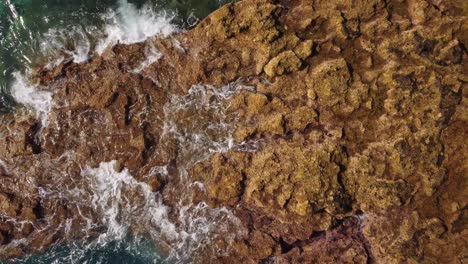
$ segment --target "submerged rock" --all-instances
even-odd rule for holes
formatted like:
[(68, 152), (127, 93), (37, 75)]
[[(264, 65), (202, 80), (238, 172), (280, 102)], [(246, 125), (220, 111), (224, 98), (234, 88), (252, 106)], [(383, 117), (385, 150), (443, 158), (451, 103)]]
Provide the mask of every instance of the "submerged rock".
[[(166, 38), (156, 38), (140, 44), (115, 46), (84, 64), (64, 63), (53, 69), (39, 68), (32, 79), (54, 92), (54, 106), (49, 114), (47, 127), (25, 115), (3, 115), (0, 136), (0, 259), (38, 252), (53, 243), (100, 236), (101, 229), (80, 229), (88, 219), (103, 227), (102, 213), (90, 205), (76, 205), (77, 201), (62, 195), (43, 195), (44, 190), (83, 190), (79, 197), (85, 201), (93, 201), (83, 167), (98, 168), (100, 163), (115, 160), (116, 173), (126, 170), (135, 180), (148, 186), (155, 197), (161, 197), (161, 205), (172, 209), (166, 220), (183, 229), (180, 211), (203, 212), (209, 221), (217, 221), (223, 216), (191, 206), (206, 203), (212, 208), (227, 208), (239, 221), (224, 221), (203, 246), (185, 261), (220, 263), (274, 263), (461, 262), (466, 252), (466, 116), (466, 82), (467, 8), (462, 4), (439, 1), (289, 1), (245, 0), (224, 6), (199, 23), (194, 29)], [(221, 87), (235, 82), (255, 89), (237, 89), (228, 96), (190, 89), (199, 84)], [(126, 200), (119, 206), (136, 207), (145, 203), (141, 188), (123, 188)], [(141, 72), (135, 71), (145, 59), (145, 45), (153, 45), (163, 56)], [(142, 219), (128, 221), (135, 233), (144, 233), (156, 223)], [(166, 234), (159, 237), (160, 246), (170, 252), (181, 241)], [(27, 242), (15, 243), (24, 237)]]

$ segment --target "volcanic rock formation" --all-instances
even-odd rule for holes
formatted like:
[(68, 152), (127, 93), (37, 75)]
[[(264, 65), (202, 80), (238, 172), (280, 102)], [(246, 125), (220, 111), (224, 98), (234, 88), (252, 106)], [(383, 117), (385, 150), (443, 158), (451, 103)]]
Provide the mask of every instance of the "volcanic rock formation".
[[(463, 263), (467, 255), (467, 146), (467, 84), (468, 7), (464, 1), (406, 0), (376, 1), (246, 0), (220, 8), (189, 31), (132, 45), (117, 45), (82, 65), (66, 61), (53, 69), (41, 68), (32, 77), (38, 85), (54, 92), (54, 104), (45, 122), (19, 113), (3, 115), (0, 136), (0, 257), (5, 258), (36, 252), (59, 240), (65, 231), (62, 227), (67, 220), (80, 214), (95, 215), (91, 207), (87, 213), (56, 196), (40, 196), (42, 188), (49, 185), (84, 186), (82, 167), (97, 168), (101, 162), (116, 160), (117, 172), (126, 169), (137, 180), (150, 186), (152, 192), (161, 194), (164, 205), (174, 209), (179, 205), (181, 180), (204, 185), (190, 191), (190, 203), (207, 202), (210, 208), (228, 208), (241, 223), (228, 223), (225, 232), (235, 235), (228, 241), (219, 236), (211, 240), (211, 245), (200, 249), (194, 262), (208, 259), (214, 263)], [(173, 97), (186, 97), (192, 87), (202, 84), (212, 87), (243, 86), (220, 103), (224, 111), (203, 108), (167, 109)], [(182, 138), (195, 129), (216, 142), (233, 135), (233, 146), (190, 162), (197, 151), (188, 152), (179, 139), (167, 136), (168, 109), (173, 114), (170, 121), (187, 133), (178, 133)], [(161, 58), (140, 72), (135, 71), (145, 59), (144, 49), (150, 43), (162, 54)], [(208, 125), (220, 119), (234, 129), (217, 131)], [(142, 202), (141, 194), (133, 193), (130, 205)], [(27, 247), (11, 244), (22, 238), (28, 238)], [(81, 239), (85, 234), (75, 231), (66, 239)], [(154, 168), (163, 166), (169, 176), (154, 172)], [(78, 230), (85, 220), (77, 218), (73, 230)], [(181, 164), (187, 167), (188, 175), (180, 175)]]

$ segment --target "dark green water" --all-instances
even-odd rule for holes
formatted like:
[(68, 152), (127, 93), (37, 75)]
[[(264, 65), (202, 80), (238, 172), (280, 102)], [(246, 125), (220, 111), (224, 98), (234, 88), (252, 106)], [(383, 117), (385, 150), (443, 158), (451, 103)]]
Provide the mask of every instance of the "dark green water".
[(161, 264), (169, 264), (169, 262), (159, 255), (158, 255), (154, 244), (148, 240), (141, 239), (137, 241), (132, 238), (128, 238), (122, 241), (115, 241), (99, 247), (91, 246), (84, 244), (77, 244), (66, 246), (55, 246), (47, 250), (45, 253), (34, 256), (18, 259), (12, 263), (35, 264), (49, 264), (54, 263), (58, 264), (63, 263), (85, 263), (92, 264), (96, 263), (107, 264), (144, 264), (148, 263)]
[[(228, 1), (229, 0), (131, 0), (127, 1), (123, 0), (0, 0), (0, 113), (14, 111), (16, 102), (10, 94), (15, 72), (23, 74), (35, 66), (53, 61), (62, 53), (76, 54), (83, 47), (87, 48), (85, 53), (92, 57), (96, 52), (96, 48), (109, 31), (109, 21), (113, 19), (112, 14), (124, 17), (123, 21), (128, 24), (126, 30), (142, 23), (159, 23), (157, 17), (163, 17), (177, 30), (183, 30), (192, 26), (200, 19)], [(128, 237), (122, 240), (116, 240), (106, 244), (97, 246), (92, 243), (77, 242), (71, 245), (56, 245), (41, 254), (14, 260), (13, 263), (43, 264), (56, 263), (86, 263), (90, 264), (99, 263), (169, 263), (157, 253), (155, 241), (149, 241), (142, 238), (134, 238)], [(120, 25), (113, 23), (111, 29), (119, 28)], [(143, 20), (137, 17), (143, 15)]]
[[(54, 51), (43, 47), (48, 41), (47, 36), (52, 31), (59, 31), (55, 38), (62, 42), (66, 48), (73, 45), (73, 33), (66, 36), (59, 36), (61, 32), (85, 32), (90, 39), (97, 38), (107, 23), (105, 16), (111, 10), (115, 11), (126, 1), (118, 0), (0, 0), (0, 112), (11, 111), (14, 105), (14, 99), (8, 94), (12, 81), (12, 72), (23, 71), (36, 65), (44, 63), (55, 56)], [(229, 0), (131, 0), (127, 1), (139, 9), (145, 5), (151, 7), (156, 12), (165, 12), (167, 16), (172, 18), (171, 22), (181, 28), (187, 28)]]

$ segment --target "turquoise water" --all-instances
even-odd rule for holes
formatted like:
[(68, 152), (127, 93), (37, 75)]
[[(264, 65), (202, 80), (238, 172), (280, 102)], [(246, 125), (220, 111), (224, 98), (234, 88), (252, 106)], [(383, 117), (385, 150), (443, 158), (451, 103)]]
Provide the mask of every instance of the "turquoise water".
[[(16, 103), (10, 94), (12, 84), (15, 80), (14, 73), (19, 72), (23, 74), (29, 71), (35, 66), (52, 62), (63, 53), (72, 54), (79, 59), (85, 55), (93, 56), (98, 45), (107, 35), (110, 22), (112, 27), (119, 27), (119, 20), (112, 22), (115, 14), (124, 22), (132, 26), (143, 22), (136, 17), (141, 16), (147, 20), (142, 23), (150, 23), (158, 17), (163, 17), (178, 30), (183, 30), (195, 25), (197, 21), (228, 1), (222, 0), (137, 0), (130, 1), (120, 0), (0, 0), (0, 113), (14, 111)], [(90, 264), (99, 263), (171, 263), (157, 253), (155, 242), (143, 238), (127, 237), (120, 240), (116, 240), (103, 244), (97, 244), (93, 241), (89, 242), (77, 242), (67, 245), (56, 245), (37, 255), (16, 259), (13, 263), (43, 264), (54, 263), (86, 263)], [(136, 36), (137, 40), (142, 36)]]

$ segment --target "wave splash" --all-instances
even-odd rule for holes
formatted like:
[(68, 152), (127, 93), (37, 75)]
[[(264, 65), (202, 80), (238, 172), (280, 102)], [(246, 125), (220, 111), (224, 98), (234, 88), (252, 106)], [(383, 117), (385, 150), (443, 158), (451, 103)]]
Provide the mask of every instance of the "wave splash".
[(104, 52), (107, 47), (117, 44), (117, 43), (130, 44), (141, 42), (151, 37), (158, 35), (165, 37), (175, 32), (178, 29), (170, 22), (175, 16), (170, 16), (165, 12), (156, 12), (153, 8), (148, 5), (144, 5), (141, 9), (137, 9), (133, 4), (129, 3), (125, 0), (119, 0), (119, 7), (116, 12), (112, 10), (105, 15), (106, 24), (104, 33), (107, 37), (97, 43), (96, 52), (100, 55)]
[(97, 24), (103, 26), (90, 26), (74, 25), (67, 28), (57, 29), (50, 29), (43, 35), (43, 39), (40, 43), (40, 47), (41, 53), (46, 57), (53, 59), (47, 64), (49, 68), (54, 67), (66, 60), (71, 60), (76, 63), (82, 63), (87, 61), (93, 54), (102, 55), (106, 49), (118, 43), (125, 44), (129, 44), (138, 43), (155, 36), (159, 36), (166, 37), (180, 30), (172, 22), (175, 16), (169, 12), (164, 10), (159, 11), (149, 4), (145, 4), (139, 9), (134, 5), (125, 0), (119, 0), (117, 10), (110, 9), (99, 17)]
[[(154, 192), (148, 184), (134, 178), (126, 168), (122, 168), (117, 161), (103, 161), (96, 167), (83, 166), (79, 175), (71, 176), (65, 168), (80, 165), (75, 163), (77, 153), (70, 152), (64, 153), (58, 160), (43, 160), (50, 168), (50, 177), (54, 177), (54, 184), (40, 187), (40, 201), (61, 201), (66, 203), (75, 213), (57, 227), (52, 217), (43, 220), (44, 225), (39, 232), (51, 232), (49, 226), (54, 226), (53, 233), (62, 236), (53, 249), (40, 258), (46, 259), (45, 263), (81, 263), (102, 250), (121, 250), (135, 258), (145, 259), (144, 263), (186, 263), (196, 259), (199, 252), (210, 252), (211, 257), (226, 253), (218, 250), (214, 243), (220, 239), (230, 244), (235, 237), (244, 235), (244, 231), (239, 221), (228, 208), (210, 208), (206, 203), (194, 201), (194, 193), (204, 190), (203, 184), (192, 180), (189, 174), (190, 169), (196, 164), (209, 158), (215, 153), (221, 153), (231, 150), (248, 151), (255, 148), (246, 143), (236, 144), (232, 138), (234, 120), (228, 114), (229, 99), (244, 90), (253, 90), (237, 82), (220, 88), (204, 85), (193, 86), (186, 95), (172, 95), (164, 107), (164, 130), (161, 141), (176, 140), (179, 152), (176, 162), (176, 167), (171, 163), (153, 168), (145, 177), (149, 179), (156, 177), (165, 177), (168, 188), (174, 188), (177, 199), (176, 204), (166, 205), (162, 191)], [(27, 247), (31, 241), (17, 241), (11, 245), (22, 245)], [(66, 254), (61, 254), (64, 244), (68, 249)], [(18, 261), (26, 263), (35, 256)]]
[(53, 93), (49, 91), (42, 89), (36, 85), (31, 84), (26, 76), (18, 72), (13, 73), (14, 80), (13, 84), (11, 88), (11, 94), (16, 101), (26, 106), (33, 111), (36, 115), (36, 117), (42, 121), (43, 125), (47, 125), (47, 118), (50, 111), (52, 107), (52, 99)]
[[(203, 184), (191, 181), (189, 171), (196, 164), (207, 159), (215, 153), (222, 153), (230, 150), (249, 151), (256, 147), (246, 143), (236, 144), (232, 137), (233, 123), (226, 112), (228, 100), (241, 91), (252, 89), (237, 82), (220, 88), (204, 85), (195, 85), (186, 96), (172, 95), (163, 109), (165, 116), (163, 137), (174, 139), (178, 142), (179, 153), (175, 172), (170, 170), (171, 164), (154, 167), (146, 178), (162, 177), (175, 182), (179, 200), (175, 206), (165, 205), (163, 193), (152, 191), (149, 185), (134, 178), (126, 168), (120, 168), (117, 161), (102, 161), (97, 168), (84, 166), (78, 178), (70, 179), (67, 171), (57, 171), (63, 163), (73, 165), (75, 153), (66, 153), (58, 160), (46, 160), (51, 170), (50, 175), (56, 179), (56, 185), (40, 186), (39, 199), (45, 201), (63, 201), (75, 208), (77, 213), (60, 225), (54, 233), (63, 235), (54, 248), (43, 255), (44, 263), (81, 263), (90, 259), (90, 253), (108, 249), (113, 250), (120, 249), (135, 257), (141, 258), (148, 262), (158, 263), (163, 260), (172, 263), (185, 263), (196, 258), (195, 253), (208, 248), (219, 255), (212, 242), (219, 238), (229, 242), (236, 236), (244, 232), (237, 219), (228, 208), (210, 208), (206, 203), (193, 201), (194, 192), (203, 191)], [(119, 43), (129, 44), (143, 41), (154, 36), (167, 36), (178, 30), (171, 22), (171, 17), (163, 12), (157, 12), (147, 5), (139, 9), (126, 1), (121, 0), (116, 11), (109, 10), (102, 18), (105, 24), (104, 28), (75, 26), (71, 30), (61, 29), (52, 29), (45, 34), (41, 46), (41, 52), (54, 60), (49, 62), (48, 67), (54, 67), (66, 61), (85, 64), (91, 56), (104, 53), (107, 48)], [(11, 88), (15, 100), (31, 109), (46, 127), (49, 113), (54, 106), (52, 92), (43, 87), (29, 83), (28, 71), (24, 75), (16, 71), (13, 75), (15, 80)], [(147, 58), (134, 72), (139, 73), (162, 56), (149, 41), (145, 51)], [(38, 232), (49, 232), (47, 226), (53, 226), (54, 219), (43, 219), (44, 225)], [(12, 246), (27, 246), (31, 241), (13, 241)], [(34, 256), (17, 261), (26, 263), (38, 257)]]
[[(171, 23), (174, 17), (165, 11), (157, 11), (147, 3), (139, 9), (134, 5), (125, 0), (119, 0), (117, 10), (109, 10), (104, 14), (100, 16), (100, 22), (104, 27), (75, 25), (67, 28), (50, 28), (40, 39), (40, 57), (49, 58), (45, 68), (53, 68), (67, 61), (72, 61), (76, 63), (83, 63), (88, 61), (91, 56), (100, 55), (108, 48), (120, 43), (127, 44), (142, 42), (155, 36), (166, 37), (178, 31), (178, 27)], [(53, 93), (44, 88), (30, 82), (30, 76), (31, 68), (27, 67), (23, 74), (19, 70), (12, 73), (13, 80), (9, 90), (13, 98), (16, 102), (24, 105), (35, 112), (42, 121), (43, 125), (47, 125), (47, 117), (52, 105)], [(162, 56), (150, 41), (145, 50), (146, 60), (133, 72), (138, 73), (156, 61)], [(11, 9), (15, 10), (12, 4)]]

